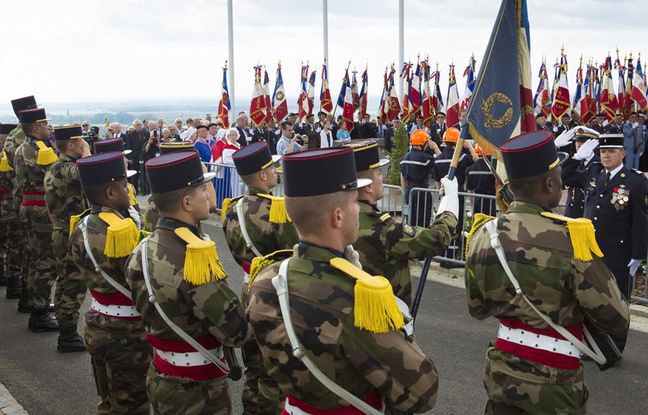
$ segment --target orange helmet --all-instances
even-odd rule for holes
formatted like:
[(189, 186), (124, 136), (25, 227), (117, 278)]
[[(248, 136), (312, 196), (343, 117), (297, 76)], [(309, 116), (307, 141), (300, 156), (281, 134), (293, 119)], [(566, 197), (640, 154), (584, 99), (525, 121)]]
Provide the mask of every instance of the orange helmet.
[(446, 142), (453, 143), (457, 143), (458, 139), (460, 135), (460, 131), (456, 128), (452, 127), (447, 129), (443, 136), (443, 141)]
[(424, 130), (422, 129), (417, 129), (411, 134), (410, 139), (410, 144), (413, 146), (423, 146), (430, 138), (429, 134)]
[(480, 156), (484, 155), (487, 156), (491, 156), (491, 155), (488, 151), (477, 144), (476, 146), (475, 144), (475, 150), (476, 154)]

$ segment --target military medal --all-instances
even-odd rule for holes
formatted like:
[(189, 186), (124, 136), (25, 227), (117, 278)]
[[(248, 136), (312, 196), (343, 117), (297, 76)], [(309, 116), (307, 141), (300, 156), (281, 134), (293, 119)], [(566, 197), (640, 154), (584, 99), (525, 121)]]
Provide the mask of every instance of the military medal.
[(627, 205), (629, 201), (629, 196), (630, 192), (623, 186), (619, 188), (614, 188), (614, 192), (612, 196), (611, 201), (617, 211), (623, 210)]

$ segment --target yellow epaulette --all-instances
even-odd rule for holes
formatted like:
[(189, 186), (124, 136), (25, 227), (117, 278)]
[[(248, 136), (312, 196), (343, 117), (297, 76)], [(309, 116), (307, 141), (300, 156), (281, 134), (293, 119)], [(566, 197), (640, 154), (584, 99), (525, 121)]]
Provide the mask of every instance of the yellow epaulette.
[(8, 157), (5, 150), (2, 153), (2, 157), (0, 161), (0, 172), (7, 172), (15, 170), (11, 167), (11, 166), (8, 161)]
[(282, 250), (279, 250), (265, 256), (253, 258), (250, 267), (249, 280), (248, 285), (248, 289), (252, 284), (254, 280), (262, 270), (276, 262), (281, 261), (290, 257), (294, 252), (290, 249), (286, 249)]
[(59, 159), (52, 148), (47, 146), (43, 141), (37, 140), (35, 145), (39, 148), (37, 159), (37, 165), (49, 165), (53, 163)]
[(130, 218), (121, 218), (113, 212), (100, 212), (98, 216), (102, 220), (108, 224), (104, 253), (107, 257), (116, 258), (126, 257), (131, 254), (139, 242), (140, 238), (140, 233), (134, 221)]
[(391, 215), (388, 213), (383, 213), (379, 218), (379, 220), (383, 222), (387, 222), (390, 218), (391, 220)]
[(343, 258), (334, 258), (329, 261), (332, 266), (356, 279), (354, 290), (354, 326), (375, 333), (386, 333), (391, 330), (398, 330), (405, 325), (403, 316), (396, 302), (392, 287), (388, 280), (381, 276), (372, 276)]
[(224, 220), (227, 213), (234, 204), (236, 202), (243, 197), (244, 197), (244, 195), (233, 198), (227, 198), (223, 199), (222, 203), (221, 212), (221, 220)]
[(74, 229), (80, 220), (90, 212), (90, 209), (87, 209), (78, 215), (72, 215), (70, 216), (69, 229), (69, 235), (67, 236), (71, 237), (72, 233), (73, 233)]
[(468, 256), (468, 252), (470, 240), (474, 233), (483, 225), (487, 222), (494, 218), (494, 217), (486, 215), (482, 213), (476, 213), (473, 217), (473, 223), (470, 231), (466, 239), (464, 257), (467, 258)]
[(590, 219), (584, 218), (572, 218), (550, 212), (542, 212), (541, 216), (566, 224), (572, 245), (575, 259), (587, 262), (593, 259), (592, 253), (599, 257), (603, 257), (603, 254), (598, 245), (596, 240), (594, 227)]
[(259, 193), (257, 196), (267, 199), (271, 201), (269, 216), (269, 223), (281, 224), (286, 223), (291, 221), (289, 216), (285, 208), (284, 197), (278, 197), (267, 194), (263, 194)]
[(128, 183), (130, 200), (130, 206), (134, 206), (138, 204), (138, 202), (136, 198), (134, 186), (130, 183)]
[(201, 285), (218, 280), (226, 279), (227, 275), (219, 259), (214, 242), (210, 240), (204, 240), (195, 235), (191, 230), (185, 227), (181, 227), (174, 230), (175, 234), (187, 243), (185, 255), (184, 270), (183, 279), (188, 282), (194, 285)]

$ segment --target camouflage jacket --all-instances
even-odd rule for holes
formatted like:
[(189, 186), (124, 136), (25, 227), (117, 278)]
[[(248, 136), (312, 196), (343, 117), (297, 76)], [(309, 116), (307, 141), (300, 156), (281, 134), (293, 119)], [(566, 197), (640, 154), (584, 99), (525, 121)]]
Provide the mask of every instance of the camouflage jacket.
[[(438, 390), (438, 376), (434, 365), (422, 352), (416, 343), (401, 330), (378, 334), (354, 327), (354, 279), (331, 266), (328, 262), (337, 255), (331, 250), (299, 243), (295, 248), (287, 273), (292, 322), (299, 341), (308, 356), (321, 371), (343, 388), (362, 399), (376, 387), (385, 399), (387, 406), (406, 412), (426, 412), (436, 404)], [(302, 362), (294, 356), (285, 329), (276, 292), (271, 280), (278, 273), (279, 262), (264, 269), (254, 280), (250, 289), (246, 312), (270, 375), (276, 380), (283, 393), (290, 395), (318, 409), (333, 409), (347, 404), (315, 379)]]
[[(15, 129), (11, 131), (6, 140), (4, 150), (7, 154), (9, 165), (15, 169), (15, 165), (14, 161), (17, 148), (25, 141), (25, 135), (21, 124), (19, 124)], [(16, 179), (16, 171), (11, 171), (6, 173), (11, 176), (14, 207), (17, 211), (22, 200), (22, 190), (17, 186)]]
[[(514, 202), (498, 222), (498, 233), (510, 267), (520, 284), (522, 290), (539, 310), (551, 318), (554, 323), (564, 326), (576, 326), (582, 324), (585, 318), (604, 331), (615, 333), (623, 332), (629, 322), (629, 307), (622, 298), (614, 278), (601, 259), (595, 256), (593, 260), (588, 262), (574, 259), (571, 241), (565, 223), (541, 216), (543, 208), (534, 204)], [(492, 316), (499, 318), (515, 318), (532, 327), (543, 329), (549, 327), (526, 302), (521, 296), (516, 296), (514, 288), (503, 269), (491, 244), (488, 232), (483, 226), (474, 232), (469, 241), (465, 279), (467, 300), (470, 314), (480, 320)]]
[[(158, 302), (171, 320), (193, 338), (199, 338), (211, 333), (223, 346), (240, 347), (249, 337), (249, 330), (243, 307), (235, 293), (230, 289), (225, 280), (211, 282), (200, 285), (193, 285), (183, 279), (186, 243), (174, 233), (175, 228), (186, 227), (200, 237), (197, 228), (169, 218), (162, 218), (158, 223), (155, 231), (150, 235), (148, 244), (149, 272), (152, 287)], [(142, 271), (141, 242), (128, 259), (126, 278), (130, 286), (135, 306), (142, 315), (148, 332), (161, 339), (171, 341), (182, 341), (167, 325), (150, 302)]]
[[(38, 140), (30, 136), (27, 136), (24, 143), (17, 148), (14, 160), (16, 175), (17, 185), (22, 192), (45, 192), (44, 181), (45, 175), (51, 165), (41, 165), (37, 164), (38, 153), (39, 151), (36, 143)], [(44, 143), (49, 147), (51, 147), (49, 140), (45, 140)]]
[[(124, 271), (127, 257), (115, 258), (106, 257), (104, 253), (108, 224), (98, 217), (100, 212), (108, 212), (116, 214), (120, 218), (124, 217), (120, 212), (103, 206), (92, 205), (88, 214), (87, 227), (89, 244), (93, 255), (101, 269), (117, 282), (128, 288), (125, 280)], [(85, 249), (83, 234), (80, 228), (76, 226), (71, 234), (69, 242), (69, 249), (73, 260), (82, 274), (88, 289), (103, 294), (115, 294), (119, 292), (96, 270)], [(142, 320), (127, 320), (100, 315), (93, 320), (93, 329), (101, 329), (109, 331), (114, 338), (128, 338), (134, 331), (141, 337), (144, 332)], [(99, 314), (89, 309), (88, 313)]]
[[(299, 240), (296, 230), (292, 222), (282, 224), (270, 223), (269, 216), (271, 201), (257, 194), (265, 192), (257, 188), (250, 187), (246, 196), (243, 197), (243, 207), (246, 229), (251, 240), (258, 251), (263, 255), (267, 255), (275, 251), (283, 249), (291, 249)], [(229, 248), (234, 258), (240, 265), (245, 264), (249, 265), (253, 258), (257, 256), (247, 245), (240, 226), (236, 208), (237, 200), (235, 200), (227, 213), (223, 222), (223, 228)]]
[(364, 270), (370, 274), (383, 276), (389, 280), (392, 285), (395, 295), (411, 306), (412, 296), (411, 278), (409, 266), (409, 260), (433, 256), (443, 252), (451, 239), (451, 230), (457, 226), (457, 219), (452, 213), (445, 212), (438, 216), (429, 228), (414, 227), (396, 221), (387, 213), (380, 212), (375, 205), (371, 205), (365, 201), (359, 201), (360, 206), (358, 239), (353, 245), (360, 256), (360, 261)]
[(155, 229), (158, 221), (160, 217), (159, 212), (153, 200), (152, 196), (148, 196), (147, 205), (145, 212), (143, 216), (144, 224), (143, 226), (146, 231), (153, 232)]
[(55, 220), (54, 226), (60, 228), (65, 229), (69, 229), (70, 216), (80, 214), (89, 207), (89, 203), (83, 194), (79, 177), (79, 173), (76, 164), (77, 159), (68, 155), (61, 154), (59, 159), (51, 165), (45, 176), (45, 198), (50, 214)]

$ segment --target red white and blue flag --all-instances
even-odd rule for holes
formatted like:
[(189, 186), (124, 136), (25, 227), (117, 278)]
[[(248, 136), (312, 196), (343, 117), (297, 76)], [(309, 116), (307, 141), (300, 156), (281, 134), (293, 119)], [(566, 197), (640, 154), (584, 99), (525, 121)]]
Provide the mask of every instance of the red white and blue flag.
[(313, 112), (314, 104), (315, 85), (316, 79), (316, 71), (313, 71), (310, 76), (308, 84), (308, 96), (307, 105), (308, 109), (307, 114), (311, 114)]
[(300, 94), (298, 100), (298, 116), (300, 121), (303, 121), (304, 119), (310, 112), (308, 109), (308, 86), (307, 88), (308, 80), (308, 72), (309, 66), (302, 64), (301, 77), (301, 89)]
[(347, 84), (345, 90), (345, 96), (344, 100), (342, 117), (346, 127), (347, 131), (351, 132), (353, 130), (354, 126), (353, 116), (355, 111), (353, 100), (352, 88), (347, 76)]
[(279, 61), (278, 65), (276, 77), (276, 82), (274, 92), (272, 98), (272, 106), (274, 109), (274, 116), (277, 121), (280, 122), (288, 115), (288, 109), (284, 84), (281, 71), (281, 64)]
[(363, 118), (367, 113), (368, 81), (367, 67), (361, 77), (362, 83), (358, 98), (359, 104), (358, 111), (359, 109), (359, 113)]
[(563, 115), (567, 114), (571, 107), (571, 102), (568, 83), (567, 74), (568, 68), (566, 54), (561, 54), (559, 70), (559, 77), (553, 100), (552, 109), (552, 115), (555, 119), (559, 120)]
[(456, 80), (454, 68), (454, 64), (451, 64), (449, 74), (449, 82), (447, 99), (446, 122), (447, 126), (453, 126), (459, 122), (460, 101), (459, 96)]
[(223, 66), (223, 76), (221, 98), (219, 102), (218, 109), (218, 118), (222, 121), (224, 128), (229, 128), (229, 112), (231, 108), (227, 83), (227, 62), (224, 68)]
[(322, 70), (322, 81), (320, 95), (320, 109), (330, 114), (333, 110), (333, 105), (332, 103), (328, 80), (328, 72), (326, 63), (324, 63)]
[(255, 74), (255, 78), (251, 102), (250, 105), (250, 118), (254, 124), (258, 126), (265, 120), (267, 107), (266, 106), (266, 102), (261, 81), (261, 66), (254, 67)]
[(648, 104), (646, 97), (646, 87), (645, 78), (641, 64), (640, 57), (637, 61), (637, 65), (635, 69), (635, 73), (632, 87), (631, 96), (636, 105), (637, 112), (638, 111), (644, 112)]
[(469, 65), (466, 68), (463, 75), (466, 79), (466, 86), (463, 98), (461, 102), (460, 109), (463, 110), (467, 110), (470, 101), (474, 90), (475, 84), (475, 69), (476, 61), (473, 56), (471, 56)]

